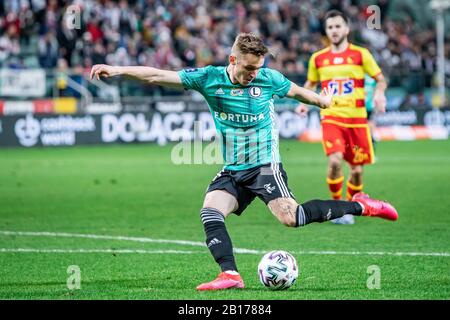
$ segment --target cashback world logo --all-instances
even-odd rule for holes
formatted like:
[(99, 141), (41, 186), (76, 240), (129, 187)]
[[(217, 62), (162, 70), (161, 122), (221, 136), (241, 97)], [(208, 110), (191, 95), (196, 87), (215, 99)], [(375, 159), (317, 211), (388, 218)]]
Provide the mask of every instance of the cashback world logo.
[(37, 119), (32, 114), (28, 114), (25, 118), (21, 118), (17, 120), (14, 126), (14, 131), (18, 139), (20, 144), (26, 147), (31, 147), (38, 144), (39, 142), (43, 145), (74, 145), (76, 142), (76, 133), (81, 132), (95, 132), (95, 121), (93, 117), (89, 116), (77, 117), (65, 116), (41, 118)]
[(36, 145), (39, 139), (40, 134), (41, 130), (40, 129), (40, 125), (39, 121), (35, 119), (32, 115), (27, 115), (25, 119), (20, 119), (16, 122), (15, 129), (15, 133), (18, 138), (20, 143), (24, 146), (29, 147)]

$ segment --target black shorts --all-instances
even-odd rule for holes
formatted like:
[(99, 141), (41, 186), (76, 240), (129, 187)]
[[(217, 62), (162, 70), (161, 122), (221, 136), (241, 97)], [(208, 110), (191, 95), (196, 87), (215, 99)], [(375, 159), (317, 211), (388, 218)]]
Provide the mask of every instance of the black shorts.
[(223, 170), (218, 173), (214, 178), (207, 189), (207, 193), (216, 190), (225, 190), (237, 198), (238, 204), (238, 209), (233, 213), (240, 215), (253, 200), (257, 196), (267, 204), (272, 200), (282, 197), (294, 198), (288, 186), (287, 179), (287, 175), (281, 163), (276, 164), (274, 163), (260, 166), (246, 170), (239, 171)]

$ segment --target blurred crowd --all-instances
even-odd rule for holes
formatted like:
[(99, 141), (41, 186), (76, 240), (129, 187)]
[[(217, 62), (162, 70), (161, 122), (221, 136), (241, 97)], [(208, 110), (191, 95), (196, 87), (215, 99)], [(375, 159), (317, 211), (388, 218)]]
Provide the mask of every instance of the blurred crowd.
[[(392, 19), (388, 14), (392, 1), (384, 0), (372, 1), (381, 8), (381, 29), (367, 29), (367, 20), (371, 14), (366, 6), (355, 0), (315, 0), (305, 1), (283, 0), (243, 1), (219, 0), (82, 0), (2, 0), (0, 4), (0, 67), (21, 68), (30, 67), (88, 69), (94, 64), (103, 63), (118, 65), (144, 65), (176, 70), (184, 67), (225, 64), (231, 46), (237, 32), (254, 32), (262, 36), (270, 47), (272, 55), (267, 62), (269, 66), (289, 74), (305, 74), (309, 57), (315, 51), (324, 47), (326, 42), (320, 20), (328, 9), (340, 9), (350, 17), (353, 42), (368, 47), (387, 75), (395, 78), (398, 72), (419, 75), (411, 84), (429, 86), (433, 80), (432, 75), (436, 70), (436, 51), (434, 26), (419, 26), (411, 13), (406, 12), (406, 18), (399, 20)], [(79, 25), (73, 29), (67, 22), (66, 12), (79, 12)], [(450, 57), (450, 44), (446, 43), (446, 56)]]

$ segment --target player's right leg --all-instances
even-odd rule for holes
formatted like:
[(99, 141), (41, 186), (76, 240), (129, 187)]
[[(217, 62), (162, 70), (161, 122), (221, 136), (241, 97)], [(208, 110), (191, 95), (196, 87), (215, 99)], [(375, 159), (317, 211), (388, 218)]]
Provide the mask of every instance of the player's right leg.
[(224, 220), (231, 213), (238, 209), (238, 202), (235, 196), (224, 190), (213, 190), (206, 194), (201, 212), (201, 217), (206, 236), (206, 243), (215, 261), (219, 264), (222, 271), (216, 279), (210, 282), (200, 284), (196, 290), (216, 290), (234, 288), (244, 288), (244, 283), (237, 270), (233, 253), (233, 249), (231, 239), (227, 231)]
[(346, 149), (346, 133), (344, 128), (335, 124), (324, 122), (321, 127), (322, 129), (322, 142), (325, 154), (328, 158), (328, 165), (327, 182), (332, 198), (339, 201), (342, 197), (342, 189), (344, 177), (342, 171), (342, 162)]
[(287, 175), (280, 163), (276, 166), (271, 166), (270, 170), (264, 170), (264, 174), (261, 172), (253, 182), (247, 186), (257, 194), (259, 198), (263, 200), (271, 211), (282, 224), (291, 227), (298, 227), (317, 222), (323, 222), (341, 217), (345, 215), (358, 216), (367, 216), (378, 217), (390, 220), (397, 220), (398, 216), (396, 209), (390, 204), (386, 202), (370, 198), (364, 194), (356, 194), (351, 201), (333, 200), (311, 200), (300, 204), (294, 199), (293, 195), (288, 186), (288, 180)]
[(360, 193), (353, 197), (352, 201), (332, 200), (312, 200), (299, 204), (294, 199), (282, 197), (271, 200), (268, 204), (269, 209), (278, 219), (283, 224), (290, 227), (298, 227), (307, 225), (311, 223), (328, 221), (334, 219), (339, 218), (345, 215), (368, 216), (381, 218), (394, 221), (398, 219), (398, 214), (395, 208), (389, 203), (379, 200), (373, 199), (364, 194)]
[(344, 177), (342, 171), (342, 162), (343, 156), (342, 152), (335, 152), (328, 155), (328, 169), (327, 182), (332, 198), (336, 200), (340, 200), (342, 198), (343, 184)]

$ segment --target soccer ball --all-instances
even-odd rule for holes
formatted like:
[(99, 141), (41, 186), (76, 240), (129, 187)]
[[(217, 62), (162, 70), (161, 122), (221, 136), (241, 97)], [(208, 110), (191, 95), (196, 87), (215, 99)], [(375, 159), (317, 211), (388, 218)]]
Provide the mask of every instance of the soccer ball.
[(282, 250), (277, 250), (266, 253), (262, 258), (258, 266), (259, 279), (264, 286), (272, 290), (283, 290), (292, 286), (295, 282), (298, 276), (298, 268), (296, 260), (290, 253)]

